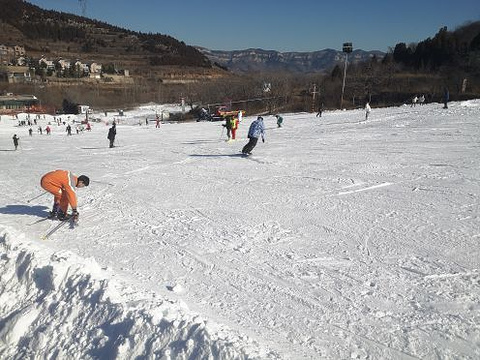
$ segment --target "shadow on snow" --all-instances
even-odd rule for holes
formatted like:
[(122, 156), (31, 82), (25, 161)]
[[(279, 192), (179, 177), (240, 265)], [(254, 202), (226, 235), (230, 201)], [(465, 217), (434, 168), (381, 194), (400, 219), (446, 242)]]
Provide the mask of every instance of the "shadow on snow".
[(231, 157), (235, 158), (239, 157), (241, 158), (246, 157), (245, 155), (241, 153), (236, 153), (238, 154), (192, 154), (189, 156), (194, 157), (203, 157), (208, 158), (225, 157)]
[(4, 214), (17, 215), (34, 215), (40, 217), (44, 217), (48, 214), (46, 210), (48, 209), (47, 207), (43, 206), (38, 206), (18, 205), (8, 205), (0, 208), (0, 213)]

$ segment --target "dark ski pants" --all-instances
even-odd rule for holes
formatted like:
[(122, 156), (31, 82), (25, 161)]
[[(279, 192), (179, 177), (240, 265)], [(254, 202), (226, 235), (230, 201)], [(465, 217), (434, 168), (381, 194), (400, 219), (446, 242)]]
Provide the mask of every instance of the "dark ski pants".
[(246, 154), (251, 153), (251, 152), (255, 147), (257, 145), (258, 139), (259, 138), (251, 137), (250, 136), (249, 141), (244, 147), (243, 146), (242, 153)]

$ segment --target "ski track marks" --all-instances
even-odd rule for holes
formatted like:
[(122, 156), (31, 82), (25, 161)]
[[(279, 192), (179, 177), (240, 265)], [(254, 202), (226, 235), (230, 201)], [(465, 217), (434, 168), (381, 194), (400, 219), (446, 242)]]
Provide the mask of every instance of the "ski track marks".
[[(479, 316), (478, 181), (477, 133), (476, 121), (461, 120), (454, 104), (449, 116), (434, 104), (416, 109), (405, 108), (373, 109), (369, 121), (358, 123), (364, 116), (363, 111), (325, 112), (320, 121), (310, 114), (285, 116), (283, 129), (268, 128), (266, 144), (259, 143), (252, 158), (234, 157), (246, 142), (206, 141), (219, 134), (219, 128), (208, 123), (171, 125), (154, 132), (119, 126), (123, 147), (111, 149), (83, 149), (77, 157), (54, 149), (46, 161), (45, 155), (29, 152), (29, 160), (21, 156), (10, 170), (13, 176), (0, 179), (2, 185), (13, 190), (2, 198), (9, 203), (33, 193), (24, 194), (48, 167), (72, 164), (72, 170), (92, 174), (92, 179), (105, 179), (114, 186), (94, 183), (79, 192), (80, 228), (57, 233), (47, 244), (60, 250), (68, 249), (85, 257), (94, 257), (103, 266), (112, 268), (137, 286), (187, 302), (190, 308), (255, 338), (289, 359), (390, 359), (476, 358), (479, 354)], [(105, 137), (103, 133), (93, 140), (83, 135), (81, 147), (90, 148)], [(2, 221), (13, 225), (19, 214), (0, 213)], [(30, 165), (35, 176), (19, 176)], [(36, 233), (43, 225), (37, 224), (27, 231), (28, 235)], [(38, 202), (48, 208), (52, 199), (44, 198)], [(32, 223), (32, 216), (27, 214), (22, 223)], [(461, 111), (477, 114), (478, 108)], [(248, 129), (248, 120), (239, 129)]]

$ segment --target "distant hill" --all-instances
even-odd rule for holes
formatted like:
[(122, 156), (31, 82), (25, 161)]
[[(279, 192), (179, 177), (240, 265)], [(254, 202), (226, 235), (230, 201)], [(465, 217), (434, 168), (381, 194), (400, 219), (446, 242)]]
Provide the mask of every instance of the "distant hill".
[[(311, 52), (280, 52), (272, 50), (255, 49), (237, 50), (233, 51), (211, 50), (197, 46), (197, 49), (207, 56), (212, 63), (216, 63), (236, 73), (262, 72), (269, 72), (284, 71), (298, 73), (313, 73), (330, 71), (334, 66), (345, 59), (345, 54), (340, 51), (329, 49)], [(380, 51), (371, 51), (355, 50), (349, 57), (349, 62), (356, 63), (364, 62), (374, 56), (380, 59), (386, 54)]]
[(71, 58), (78, 57), (93, 57), (98, 61), (123, 61), (131, 67), (135, 67), (166, 65), (177, 65), (208, 68), (212, 67), (210, 61), (198, 50), (168, 35), (156, 34), (146, 34), (128, 30), (102, 22), (70, 14), (43, 9), (22, 0), (0, 0), (0, 44), (9, 45), (23, 45), (29, 56), (37, 56), (41, 54)]

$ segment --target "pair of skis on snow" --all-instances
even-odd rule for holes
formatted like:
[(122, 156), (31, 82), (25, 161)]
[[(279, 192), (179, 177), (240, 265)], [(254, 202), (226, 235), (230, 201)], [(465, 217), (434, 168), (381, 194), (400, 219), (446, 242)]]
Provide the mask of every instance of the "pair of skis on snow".
[(73, 217), (70, 217), (63, 220), (62, 220), (52, 228), (50, 229), (43, 235), (41, 237), (42, 240), (46, 240), (51, 236), (57, 231), (61, 228), (65, 226), (67, 223), (70, 224), (70, 228), (73, 228), (77, 226), (78, 224), (75, 222)]
[[(42, 240), (46, 240), (63, 227), (67, 224), (70, 224), (70, 228), (74, 228), (79, 224), (75, 222), (73, 217), (70, 217), (63, 220), (61, 220), (56, 224), (44, 233), (41, 237)], [(51, 220), (56, 220), (48, 217), (47, 218), (43, 218), (32, 223), (31, 225), (37, 224), (44, 221)]]

